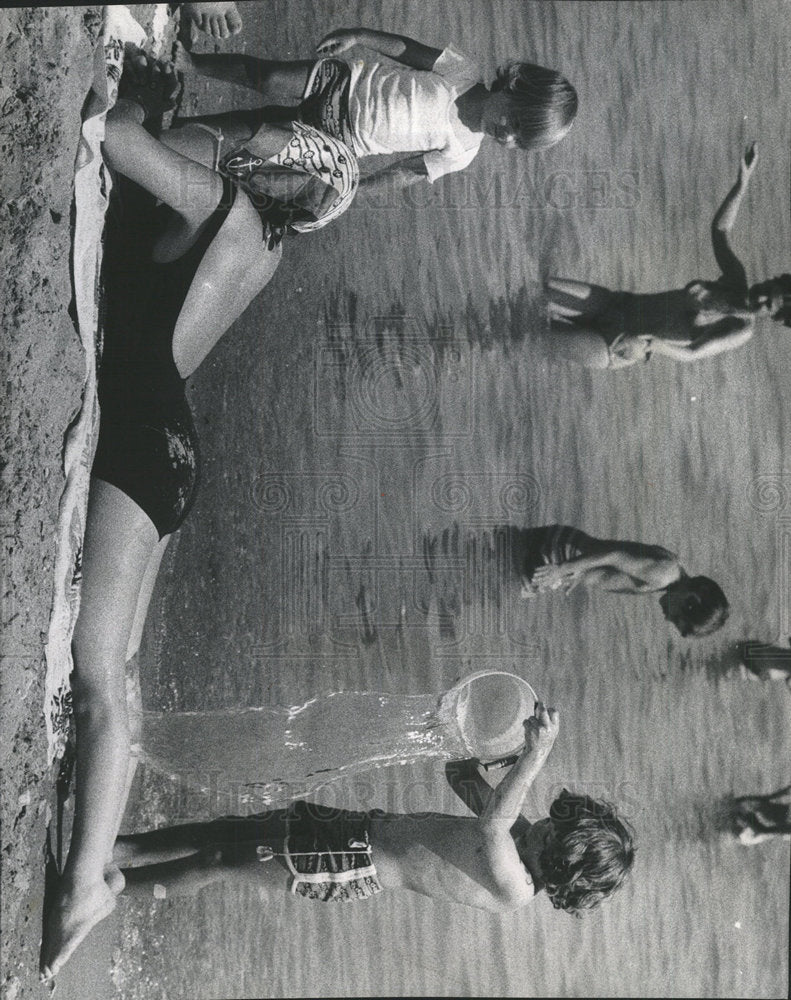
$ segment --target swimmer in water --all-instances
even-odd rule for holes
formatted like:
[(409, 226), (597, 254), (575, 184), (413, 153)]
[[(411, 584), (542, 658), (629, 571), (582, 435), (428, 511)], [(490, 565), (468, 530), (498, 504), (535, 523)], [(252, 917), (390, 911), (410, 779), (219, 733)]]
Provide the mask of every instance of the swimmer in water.
[(559, 714), (537, 701), (533, 716), (524, 721), (525, 747), (506, 777), (492, 790), (472, 760), (446, 765), (447, 780), (476, 817), (421, 813), (413, 815), (351, 813), (300, 801), (289, 809), (245, 818), (235, 817), (118, 838), (114, 861), (125, 870), (130, 889), (147, 898), (193, 893), (210, 883), (231, 881), (322, 901), (353, 901), (367, 899), (382, 892), (408, 890), (442, 901), (494, 912), (513, 912), (529, 904), (542, 890), (554, 907), (578, 915), (600, 904), (623, 884), (632, 866), (635, 852), (632, 830), (609, 804), (564, 790), (552, 804), (547, 818), (531, 823), (520, 813), (527, 793), (545, 763), (559, 731)]
[(551, 525), (545, 527), (514, 532), (515, 562), (520, 567), (521, 593), (524, 598), (555, 591), (567, 594), (580, 586), (625, 594), (660, 594), (660, 605), (665, 616), (684, 637), (702, 637), (717, 631), (727, 620), (729, 609), (727, 600), (719, 585), (706, 576), (688, 576), (675, 554), (660, 546), (627, 541), (599, 539), (568, 525)]
[(656, 354), (681, 362), (696, 361), (736, 349), (752, 338), (756, 318), (762, 315), (791, 326), (791, 274), (784, 274), (749, 287), (744, 266), (731, 247), (731, 234), (741, 204), (758, 160), (756, 143), (748, 146), (740, 162), (737, 179), (712, 219), (711, 233), (714, 254), (721, 273), (716, 281), (693, 280), (683, 288), (648, 295), (614, 290), (580, 281), (552, 278), (548, 280), (550, 327), (546, 341), (553, 355), (592, 369), (619, 369), (647, 361)]
[(736, 798), (731, 803), (731, 816), (733, 833), (744, 845), (754, 845), (769, 840), (791, 840), (791, 784), (770, 794)]

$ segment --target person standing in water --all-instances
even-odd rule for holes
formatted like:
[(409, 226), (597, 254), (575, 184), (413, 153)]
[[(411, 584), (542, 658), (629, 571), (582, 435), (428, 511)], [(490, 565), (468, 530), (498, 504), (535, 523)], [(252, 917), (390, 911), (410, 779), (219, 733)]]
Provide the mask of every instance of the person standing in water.
[(550, 807), (549, 816), (531, 824), (521, 813), (525, 797), (549, 755), (559, 730), (559, 713), (537, 701), (533, 716), (524, 721), (525, 747), (506, 777), (492, 790), (473, 761), (455, 762), (445, 768), (450, 785), (476, 816), (424, 813), (415, 814), (353, 813), (300, 801), (289, 809), (247, 817), (231, 817), (204, 824), (192, 824), (118, 838), (114, 860), (126, 873), (129, 890), (149, 898), (193, 893), (214, 882), (235, 882), (323, 902), (362, 901), (383, 892), (408, 890), (439, 900), (495, 912), (513, 912), (530, 903), (542, 889), (555, 908), (577, 915), (598, 905), (622, 885), (633, 865), (635, 850), (632, 830), (610, 804), (563, 790)]
[(757, 147), (755, 142), (746, 149), (739, 166), (737, 179), (715, 214), (711, 228), (713, 251), (721, 273), (716, 281), (693, 280), (683, 288), (649, 294), (615, 291), (585, 282), (552, 277), (547, 282), (550, 324), (547, 343), (553, 355), (592, 369), (619, 369), (647, 361), (656, 353), (680, 362), (696, 361), (736, 349), (746, 343), (753, 335), (756, 316), (766, 316), (791, 326), (791, 274), (784, 274), (749, 287), (744, 266), (731, 247), (731, 232), (757, 162)]
[(600, 539), (568, 525), (551, 525), (540, 528), (515, 530), (513, 536), (513, 564), (519, 567), (522, 597), (529, 598), (542, 593), (557, 591), (567, 594), (579, 586), (625, 594), (660, 594), (660, 605), (665, 616), (684, 637), (700, 637), (709, 635), (721, 628), (729, 614), (728, 601), (718, 583), (705, 576), (688, 576), (674, 553), (660, 546), (628, 541)]

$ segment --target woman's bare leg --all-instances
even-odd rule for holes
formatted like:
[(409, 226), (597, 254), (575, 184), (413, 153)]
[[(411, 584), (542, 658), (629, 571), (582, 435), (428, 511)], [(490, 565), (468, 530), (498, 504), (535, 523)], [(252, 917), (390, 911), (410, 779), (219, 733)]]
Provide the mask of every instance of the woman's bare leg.
[(173, 240), (172, 245), (158, 248), (157, 259), (166, 260), (175, 259), (187, 250), (201, 225), (211, 216), (222, 198), (223, 188), (222, 178), (213, 170), (194, 159), (179, 152), (151, 136), (143, 126), (141, 106), (122, 98), (108, 114), (104, 145), (104, 154), (111, 166), (141, 186), (174, 210), (180, 216), (183, 230), (180, 241)]
[(140, 588), (133, 624), (131, 629), (125, 659), (128, 663), (138, 652), (150, 602), (162, 560), (171, 537), (167, 535), (158, 541), (150, 557)]
[(182, 378), (187, 378), (200, 364), (220, 338), (273, 276), (282, 256), (280, 245), (269, 251), (263, 241), (261, 219), (244, 192), (239, 192), (227, 217), (202, 259), (182, 308), (173, 336), (173, 357)]
[[(263, 244), (261, 220), (246, 195), (240, 193), (217, 235), (203, 257), (179, 317), (173, 339), (173, 356), (181, 376), (185, 379), (195, 370), (223, 334), (273, 276), (282, 255), (280, 246), (269, 252)], [(121, 101), (108, 115), (105, 144), (105, 153), (111, 165), (163, 201), (178, 213), (179, 219), (155, 249), (155, 259), (163, 261), (176, 259), (187, 250), (220, 202), (223, 187), (220, 175), (188, 156), (153, 138), (140, 123), (140, 107), (128, 101)], [(196, 146), (197, 137), (188, 135), (180, 140), (181, 148), (203, 156)], [(273, 127), (273, 145), (278, 148), (282, 130)]]
[(75, 817), (67, 862), (45, 920), (41, 962), (44, 975), (54, 975), (92, 928), (115, 908), (115, 897), (104, 880), (105, 868), (111, 856), (118, 814), (123, 805), (129, 757), (129, 741), (124, 670), (125, 656), (144, 573), (157, 543), (157, 532), (149, 518), (132, 500), (115, 487), (96, 479), (92, 480), (83, 553), (83, 594), (73, 642), (74, 668), (73, 686), (77, 743)]
[[(162, 559), (166, 548), (170, 540), (170, 536), (165, 536), (156, 546), (149, 560), (139, 592), (133, 624), (130, 632), (125, 659), (127, 663), (138, 653), (148, 609)], [(125, 809), (138, 764), (138, 755), (130, 753), (124, 785), (115, 822), (115, 839), (122, 823)], [(111, 855), (106, 861), (104, 873), (105, 882), (114, 894), (118, 895), (124, 890), (125, 878)], [(139, 732), (131, 725), (131, 735), (133, 739), (139, 739)]]

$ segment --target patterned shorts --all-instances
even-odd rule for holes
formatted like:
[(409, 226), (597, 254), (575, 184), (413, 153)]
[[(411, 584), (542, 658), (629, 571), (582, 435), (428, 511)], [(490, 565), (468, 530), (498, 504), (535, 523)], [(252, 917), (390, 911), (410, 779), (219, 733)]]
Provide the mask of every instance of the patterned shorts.
[(349, 115), (349, 95), (351, 72), (349, 65), (341, 59), (326, 58), (318, 61), (314, 66), (309, 77), (300, 107), (300, 120), (345, 143), (354, 150), (354, 145)]
[(289, 812), (287, 835), (284, 842), (283, 855), (291, 876), (290, 891), (294, 894), (321, 901), (351, 901), (369, 898), (383, 890), (372, 860), (368, 836), (369, 814), (351, 812), (323, 807), (312, 803), (297, 802)]

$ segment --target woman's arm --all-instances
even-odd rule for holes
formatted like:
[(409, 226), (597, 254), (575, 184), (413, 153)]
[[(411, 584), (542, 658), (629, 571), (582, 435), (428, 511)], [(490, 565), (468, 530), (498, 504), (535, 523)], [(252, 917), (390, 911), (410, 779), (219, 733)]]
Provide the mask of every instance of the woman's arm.
[(738, 348), (751, 339), (753, 332), (753, 324), (749, 319), (740, 317), (725, 317), (724, 319), (706, 329), (704, 334), (688, 345), (676, 344), (660, 341), (655, 342), (655, 352), (678, 361), (694, 361), (717, 355)]
[(317, 51), (322, 55), (337, 55), (357, 45), (363, 45), (416, 70), (430, 71), (443, 50), (427, 46), (405, 36), (362, 28), (355, 29), (339, 29), (328, 34), (317, 46)]
[(680, 567), (675, 556), (657, 546), (638, 547), (647, 551), (635, 552), (635, 543), (602, 542), (602, 551), (557, 565), (549, 565), (538, 568), (533, 575), (533, 583), (542, 591), (560, 589), (568, 592), (581, 584), (622, 592), (637, 593), (653, 592), (664, 589), (679, 577)]
[(740, 163), (737, 180), (726, 196), (712, 220), (711, 232), (714, 255), (726, 281), (743, 290), (747, 290), (747, 279), (744, 267), (734, 252), (730, 244), (730, 233), (735, 223), (744, 195), (757, 162), (757, 148), (754, 142), (745, 152)]

